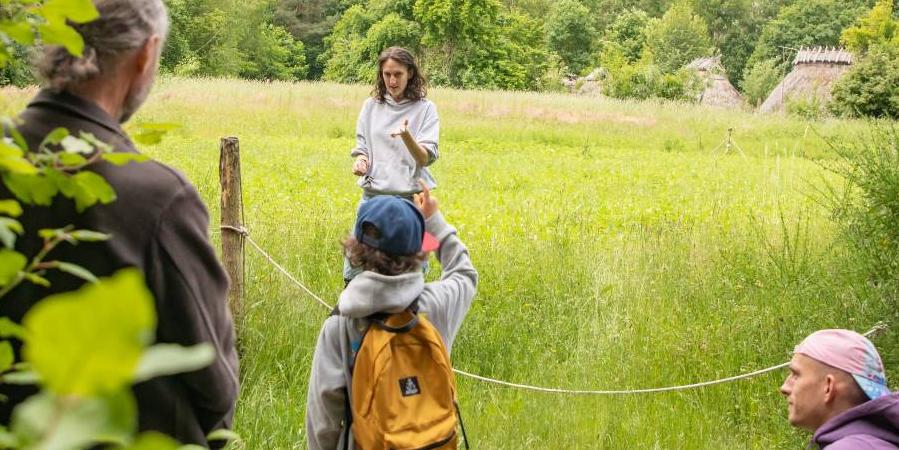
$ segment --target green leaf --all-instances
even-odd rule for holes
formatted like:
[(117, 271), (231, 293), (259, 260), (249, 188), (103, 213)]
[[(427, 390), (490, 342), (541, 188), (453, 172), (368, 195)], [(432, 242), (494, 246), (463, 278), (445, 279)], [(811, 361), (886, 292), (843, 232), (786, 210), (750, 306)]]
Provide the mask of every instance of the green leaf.
[(63, 262), (59, 262), (54, 266), (59, 270), (68, 273), (91, 283), (95, 283), (98, 282), (97, 278), (91, 272), (84, 268), (75, 264)]
[(7, 173), (2, 175), (4, 183), (15, 196), (23, 203), (45, 206), (49, 206), (58, 192), (58, 188), (55, 182), (47, 177), (36, 174), (31, 175), (11, 173)]
[(16, 126), (16, 122), (22, 122), (19, 120), (14, 120), (10, 118), (4, 117), (0, 119), (0, 124), (7, 133), (11, 136), (14, 143), (22, 152), (27, 151), (28, 147), (27, 143), (21, 133), (17, 130)]
[(4, 339), (13, 337), (22, 340), (24, 339), (25, 331), (21, 325), (17, 324), (7, 317), (0, 317), (0, 338), (4, 338)]
[(11, 343), (8, 341), (2, 341), (0, 344), (0, 372), (4, 372), (10, 369), (13, 365), (15, 361), (15, 357)]
[(25, 21), (2, 21), (0, 24), (0, 32), (4, 33), (12, 39), (23, 45), (32, 45), (34, 42), (34, 34), (30, 24)]
[(23, 348), (23, 356), (43, 380), (46, 388), (60, 395), (81, 395), (88, 396), (104, 392), (110, 392), (127, 387), (132, 383), (143, 351), (152, 339), (156, 320), (153, 300), (144, 283), (141, 273), (135, 269), (125, 269), (95, 284), (87, 285), (76, 291), (51, 296), (38, 302), (26, 315), (22, 322), (28, 333), (28, 339)]
[(1, 375), (0, 376), (0, 382), (5, 384), (26, 385), (35, 385), (40, 383), (41, 381), (40, 377), (35, 372), (28, 370), (16, 371)]
[(6, 286), (16, 279), (17, 275), (26, 267), (27, 261), (26, 257), (18, 252), (3, 248), (5, 249), (0, 249), (0, 287)]
[(24, 230), (20, 222), (19, 222), (14, 219), (4, 217), (0, 217), (0, 241), (7, 249), (13, 249), (17, 236), (23, 234)]
[(83, 39), (79, 33), (73, 28), (69, 26), (63, 21), (55, 18), (45, 24), (39, 26), (39, 30), (43, 44), (58, 45), (63, 47), (73, 55), (80, 57), (83, 55), (84, 43)]
[(15, 145), (13, 141), (8, 138), (0, 139), (0, 157), (21, 157), (24, 153), (22, 149)]
[(24, 278), (28, 281), (34, 284), (45, 287), (50, 287), (51, 283), (46, 279), (36, 274), (32, 273), (24, 273)]
[(85, 23), (99, 18), (99, 13), (91, 0), (48, 0), (43, 7), (42, 11), (45, 17), (66, 18), (75, 23)]
[(205, 343), (189, 347), (184, 347), (174, 344), (158, 344), (151, 347), (143, 354), (136, 373), (136, 381), (140, 382), (156, 377), (194, 371), (208, 366), (215, 359), (215, 350), (210, 344)]
[(78, 154), (70, 153), (59, 153), (59, 160), (62, 165), (68, 167), (79, 167), (84, 165), (87, 163), (87, 159), (82, 156)]
[(69, 135), (62, 139), (60, 143), (64, 150), (69, 153), (90, 154), (94, 152), (94, 147), (88, 142), (80, 138)]
[(32, 175), (37, 173), (37, 168), (28, 160), (22, 157), (7, 156), (5, 157), (0, 157), (0, 168), (2, 168), (9, 172), (20, 174)]
[(150, 160), (148, 156), (142, 154), (118, 152), (111, 153), (107, 153), (103, 154), (102, 158), (111, 163), (117, 166), (122, 166), (131, 162), (136, 162), (138, 163)]
[(21, 448), (18, 438), (12, 433), (3, 428), (0, 432), (0, 448)]
[(22, 209), (20, 204), (15, 200), (0, 200), (0, 214), (4, 214), (11, 217), (19, 217), (22, 213)]
[(116, 200), (115, 192), (106, 180), (96, 173), (85, 170), (65, 179), (57, 178), (60, 192), (67, 197), (75, 200), (75, 209), (79, 213), (92, 206), (98, 203), (107, 204)]
[(144, 432), (131, 445), (124, 448), (123, 450), (177, 450), (179, 446), (178, 442), (163, 434), (156, 432)]
[(91, 133), (83, 131), (81, 131), (79, 135), (81, 139), (89, 143), (101, 151), (107, 153), (112, 151), (113, 147), (97, 138)]
[(42, 229), (38, 231), (38, 236), (44, 240), (49, 240), (54, 238), (65, 232), (65, 229)]
[(207, 440), (212, 441), (240, 441), (241, 439), (239, 435), (235, 432), (231, 430), (225, 429), (220, 429), (210, 432), (207, 436)]
[(136, 403), (130, 390), (124, 389), (116, 392), (99, 396), (61, 398), (49, 392), (42, 392), (29, 398), (14, 410), (11, 424), (12, 431), (26, 442), (26, 448), (63, 449), (90, 448), (99, 443), (108, 443), (125, 444), (136, 429)]
[(40, 145), (41, 149), (49, 145), (59, 145), (63, 139), (69, 136), (69, 132), (66, 128), (58, 127), (53, 130), (47, 134)]
[(89, 230), (76, 230), (69, 233), (76, 241), (85, 242), (96, 242), (109, 240), (112, 236), (109, 234), (102, 233)]

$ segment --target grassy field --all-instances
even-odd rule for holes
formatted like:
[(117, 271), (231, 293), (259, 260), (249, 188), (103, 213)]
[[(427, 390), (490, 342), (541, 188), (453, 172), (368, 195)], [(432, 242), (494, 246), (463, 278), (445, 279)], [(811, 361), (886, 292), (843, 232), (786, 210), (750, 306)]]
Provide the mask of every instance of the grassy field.
[[(897, 319), (896, 310), (876, 297), (851, 267), (818, 192), (828, 183), (839, 185), (841, 180), (821, 166), (837, 162), (825, 140), (854, 138), (865, 127), (862, 123), (839, 121), (806, 122), (779, 116), (761, 116), (671, 104), (632, 103), (557, 95), (436, 90), (431, 93), (442, 117), (441, 158), (433, 168), (441, 208), (468, 245), (481, 276), (479, 291), (452, 355), (459, 369), (515, 382), (578, 389), (627, 389), (691, 383), (747, 372), (786, 361), (793, 346), (811, 331), (829, 326), (865, 330), (880, 319)], [(360, 193), (349, 170), (355, 120), (368, 87), (327, 84), (272, 84), (235, 81), (163, 79), (134, 122), (175, 122), (184, 126), (146, 153), (185, 172), (208, 202), (214, 229), (218, 221), (218, 144), (220, 136), (240, 136), (246, 221), (254, 239), (320, 296), (334, 303), (342, 287), (339, 241), (349, 230)], [(746, 381), (680, 393), (622, 397), (577, 397), (517, 391), (460, 377), (460, 400), (474, 449), (570, 448), (801, 448), (808, 437), (786, 424), (786, 404), (777, 391), (786, 373), (778, 372)], [(236, 421), (246, 449), (305, 449), (304, 412), (308, 372), (317, 333), (328, 312), (248, 249), (247, 314), (239, 325), (243, 388)], [(893, 378), (899, 375), (899, 334), (894, 328), (876, 339)], [(0, 114), (20, 110), (33, 91), (1, 90)], [(730, 129), (742, 153), (715, 151)]]

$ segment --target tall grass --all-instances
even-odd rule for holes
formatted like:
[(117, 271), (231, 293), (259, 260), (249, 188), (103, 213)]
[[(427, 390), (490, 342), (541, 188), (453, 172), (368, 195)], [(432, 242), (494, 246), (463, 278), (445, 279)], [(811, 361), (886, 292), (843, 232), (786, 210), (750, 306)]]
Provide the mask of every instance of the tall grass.
[[(790, 118), (711, 110), (681, 104), (633, 103), (549, 94), (470, 92), (435, 89), (432, 95), (442, 118), (441, 158), (433, 168), (441, 208), (469, 247), (482, 279), (478, 295), (453, 350), (454, 364), (461, 369), (516, 382), (571, 388), (620, 389), (666, 386), (719, 378), (783, 362), (797, 342), (817, 328), (834, 327), (864, 328), (895, 313), (895, 306), (879, 300), (867, 277), (851, 266), (853, 253), (827, 209), (811, 195), (826, 185), (842, 186), (843, 176), (820, 167), (842, 157), (825, 143), (863, 130), (864, 123), (829, 120), (812, 124)], [(349, 168), (355, 118), (369, 88), (321, 83), (307, 84), (255, 83), (238, 81), (165, 79), (134, 122), (177, 122), (184, 127), (147, 153), (186, 172), (209, 205), (215, 229), (218, 208), (217, 161), (220, 136), (240, 136), (246, 216), (251, 235), (309, 287), (333, 303), (342, 288), (339, 240), (351, 227), (359, 195)], [(774, 373), (747, 381), (685, 392), (631, 397), (574, 397), (517, 391), (459, 378), (462, 409), (474, 448), (799, 448), (807, 437), (789, 427), (778, 389), (784, 374)], [(252, 252), (248, 254), (247, 313), (239, 327), (243, 387), (235, 423), (247, 449), (305, 448), (304, 412), (309, 365), (319, 328), (328, 313)], [(711, 151), (726, 137), (729, 127), (746, 156)], [(29, 94), (3, 90), (2, 112), (22, 107)], [(895, 331), (874, 342), (896, 344)], [(887, 364), (892, 376), (897, 368), (895, 356)]]

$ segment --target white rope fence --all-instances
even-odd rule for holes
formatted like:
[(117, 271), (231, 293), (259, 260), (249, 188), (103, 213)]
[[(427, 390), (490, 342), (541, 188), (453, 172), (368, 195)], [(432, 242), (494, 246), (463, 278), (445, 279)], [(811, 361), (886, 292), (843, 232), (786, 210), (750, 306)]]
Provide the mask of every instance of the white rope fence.
[[(665, 387), (624, 390), (589, 390), (554, 388), (515, 383), (500, 380), (469, 373), (459, 369), (453, 368), (454, 372), (460, 375), (484, 382), (519, 389), (539, 392), (575, 395), (626, 395), (660, 393), (688, 390), (737, 381), (754, 377), (790, 366), (788, 361), (777, 365), (747, 373), (705, 382)], [(330, 310), (334, 308), (323, 300), (293, 276), (279, 264), (251, 238), (247, 229), (243, 227), (234, 227), (222, 224), (221, 229), (233, 231), (241, 235), (266, 259), (298, 287), (309, 295), (324, 307)], [(862, 335), (868, 337), (886, 329), (888, 325), (884, 322), (879, 322)]]

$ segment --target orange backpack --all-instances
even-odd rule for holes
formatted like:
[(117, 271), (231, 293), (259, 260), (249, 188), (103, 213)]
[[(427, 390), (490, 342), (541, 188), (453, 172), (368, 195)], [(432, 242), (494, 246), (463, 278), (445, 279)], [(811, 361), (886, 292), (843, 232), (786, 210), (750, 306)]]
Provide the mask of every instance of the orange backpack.
[[(424, 315), (418, 315), (414, 306), (400, 314), (372, 316), (370, 326), (363, 336), (361, 345), (355, 354), (352, 368), (351, 405), (346, 418), (347, 428), (351, 428), (357, 450), (457, 449), (457, 424), (462, 425), (456, 401), (456, 388), (452, 366), (441, 335)], [(467, 439), (462, 426), (463, 437), (467, 448)]]

